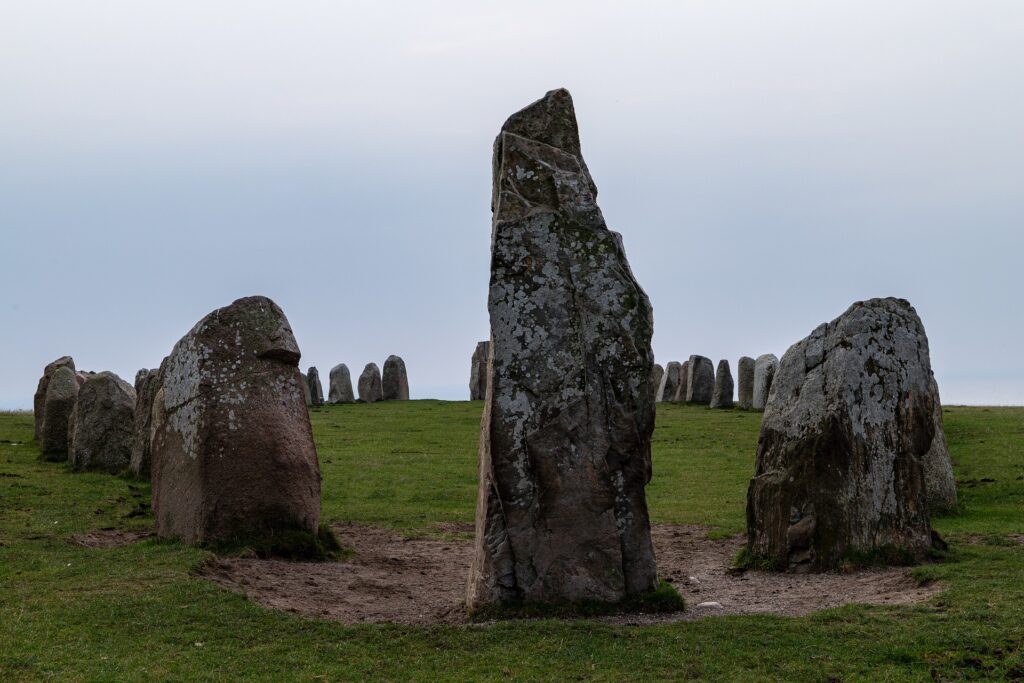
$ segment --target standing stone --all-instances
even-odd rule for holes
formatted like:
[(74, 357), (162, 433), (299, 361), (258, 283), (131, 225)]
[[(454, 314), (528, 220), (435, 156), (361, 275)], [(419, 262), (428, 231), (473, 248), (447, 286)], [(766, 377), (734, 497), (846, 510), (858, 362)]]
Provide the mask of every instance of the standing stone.
[(729, 364), (725, 358), (719, 362), (715, 376), (714, 390), (710, 404), (710, 408), (731, 409), (734, 405), (733, 399), (734, 385)]
[(153, 401), (152, 490), (157, 535), (191, 544), (224, 541), (238, 544), (290, 535), (311, 535), (317, 533), (320, 504), (320, 474), (308, 412), (303, 402), (302, 377), (298, 367), (300, 352), (284, 312), (269, 298), (253, 295), (207, 315), (179, 340), (164, 364), (161, 385)]
[(322, 406), (324, 402), (324, 396), (321, 382), (319, 378), (318, 370), (315, 366), (311, 366), (307, 372), (306, 379), (308, 384), (310, 399), (309, 405), (316, 406)]
[(738, 368), (738, 395), (739, 399), (738, 404), (740, 409), (749, 410), (753, 408), (753, 391), (755, 368), (755, 359), (744, 356), (739, 359)]
[(399, 357), (391, 354), (384, 363), (382, 379), (382, 394), (383, 400), (409, 400), (409, 390), (405, 362)]
[(952, 462), (945, 437), (941, 403), (937, 384), (933, 375), (930, 382), (930, 391), (932, 396), (934, 433), (930, 448), (924, 457), (923, 464), (930, 513), (950, 512), (959, 508)]
[(45, 408), (46, 394), (49, 382), (52, 375), (58, 367), (69, 367), (74, 373), (75, 367), (74, 360), (69, 356), (64, 356), (46, 365), (44, 369), (44, 372), (37, 385), (37, 389), (34, 395), (33, 411), (34, 415), (34, 437), (37, 441), (41, 440), (45, 413)]
[(149, 478), (151, 465), (152, 427), (153, 402), (160, 385), (160, 369), (142, 369), (137, 372), (135, 380), (136, 403), (133, 421), (133, 438), (129, 466), (130, 471), (136, 476), (145, 479)]
[(305, 404), (308, 408), (313, 405), (312, 393), (310, 389), (308, 376), (300, 371), (300, 375), (302, 387), (301, 388)]
[(472, 357), (470, 379), (469, 383), (470, 395), (470, 400), (484, 400), (486, 393), (487, 367), (489, 347), (489, 341), (482, 341), (477, 343)]
[(752, 408), (756, 410), (764, 410), (767, 404), (771, 388), (779, 363), (777, 357), (772, 354), (765, 354), (757, 358), (755, 362), (752, 402)]
[(659, 364), (655, 363), (652, 372), (651, 383), (654, 394), (654, 399), (657, 403), (662, 401), (660, 392), (662, 379), (663, 379), (665, 372), (664, 368)]
[(360, 401), (369, 403), (379, 401), (383, 399), (382, 386), (382, 381), (380, 371), (377, 365), (372, 362), (366, 365), (358, 380), (358, 393)]
[(129, 466), (133, 440), (136, 394), (134, 388), (115, 374), (104, 371), (91, 376), (79, 390), (75, 411), (73, 434), (69, 459), (74, 471), (99, 470), (114, 474), (120, 473)]
[(673, 361), (666, 364), (660, 384), (658, 395), (661, 401), (666, 401), (670, 402), (675, 401), (682, 372), (682, 366), (678, 361)]
[(68, 443), (69, 421), (74, 411), (77, 400), (79, 389), (74, 370), (69, 366), (61, 365), (52, 372), (47, 387), (44, 408), (44, 419), (41, 437), (41, 453), (45, 460), (58, 462), (67, 460), (69, 453)]
[(489, 309), (492, 341), (489, 389), (482, 420), (474, 556), (468, 581), (467, 604), (470, 610), (507, 601), (614, 601), (655, 588), (657, 578), (644, 488), (651, 476), (651, 442), (655, 413), (650, 382), (654, 359), (650, 344), (653, 326), (650, 302), (630, 271), (620, 236), (607, 228), (595, 200), (596, 189), (580, 153), (578, 131), (570, 94), (558, 89), (508, 119), (494, 145), (493, 222)]
[(820, 571), (835, 568), (848, 559), (884, 562), (921, 560), (930, 549), (932, 541), (923, 461), (935, 437), (934, 404), (928, 342), (922, 323), (913, 307), (905, 300), (888, 298), (857, 302), (833, 322), (823, 324), (786, 352), (775, 376), (758, 443), (755, 475), (749, 486), (747, 508), (748, 548), (750, 554), (779, 568), (801, 571)]
[(354, 397), (349, 368), (343, 363), (335, 366), (331, 369), (329, 377), (329, 402), (333, 404), (346, 403), (350, 403), (354, 402)]
[(687, 384), (685, 402), (703, 405), (709, 405), (714, 394), (715, 384), (715, 372), (712, 362), (709, 358), (698, 355), (691, 355), (688, 362), (687, 371)]

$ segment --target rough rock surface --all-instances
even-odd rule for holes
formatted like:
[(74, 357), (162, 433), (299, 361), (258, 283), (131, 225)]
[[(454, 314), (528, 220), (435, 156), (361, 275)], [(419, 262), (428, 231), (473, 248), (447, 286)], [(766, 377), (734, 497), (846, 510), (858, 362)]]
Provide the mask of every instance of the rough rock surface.
[(152, 496), (157, 535), (190, 543), (237, 541), (286, 531), (317, 532), (320, 506), (320, 473), (307, 409), (304, 405), (298, 347), (284, 312), (269, 298), (256, 296), (240, 299), (207, 315), (179, 340), (164, 364), (162, 383), (154, 399), (152, 459)]
[(958, 509), (958, 503), (954, 473), (945, 435), (942, 414), (942, 407), (937, 384), (933, 376), (930, 383), (930, 390), (932, 395), (933, 409), (934, 436), (930, 447), (923, 460), (924, 473), (930, 513), (946, 512)]
[(64, 356), (46, 365), (43, 373), (37, 385), (37, 389), (34, 395), (33, 411), (34, 415), (34, 436), (37, 441), (41, 440), (45, 411), (46, 393), (50, 379), (54, 371), (60, 367), (69, 367), (72, 371), (76, 371), (74, 361), (70, 356)]
[(682, 363), (680, 368), (679, 379), (674, 395), (669, 399), (675, 402), (685, 404), (688, 390), (689, 374), (690, 361), (688, 360)]
[(409, 388), (405, 363), (401, 358), (395, 355), (390, 355), (384, 362), (382, 377), (382, 394), (383, 400), (409, 400)]
[(687, 371), (687, 384), (685, 402), (706, 405), (710, 404), (714, 393), (715, 385), (715, 373), (713, 364), (709, 358), (698, 355), (691, 355), (688, 362)]
[(470, 400), (484, 400), (486, 393), (487, 367), (489, 348), (489, 341), (482, 341), (477, 343), (476, 347), (472, 356), (471, 365), (471, 370), (469, 383), (470, 395)]
[(301, 389), (304, 401), (307, 407), (312, 406), (312, 393), (309, 385), (308, 376), (300, 371)]
[(65, 365), (56, 368), (50, 376), (46, 391), (43, 428), (40, 441), (43, 459), (51, 461), (63, 461), (68, 459), (69, 451), (68, 437), (69, 433), (69, 421), (76, 405), (79, 387), (73, 368)]
[(324, 395), (317, 368), (311, 365), (306, 375), (306, 379), (309, 389), (310, 401), (310, 405), (315, 406), (321, 406), (324, 402)]
[(731, 409), (734, 405), (733, 397), (734, 389), (734, 384), (728, 360), (722, 358), (719, 362), (715, 375), (714, 390), (710, 404), (711, 408)]
[(655, 401), (660, 403), (662, 400), (660, 391), (661, 389), (661, 385), (665, 372), (664, 368), (659, 364), (655, 363), (652, 372), (652, 388), (654, 389)]
[(331, 369), (329, 377), (329, 402), (333, 404), (355, 402), (351, 379), (350, 372), (346, 364), (342, 363), (335, 366)]
[(764, 410), (768, 402), (771, 386), (779, 365), (777, 357), (772, 354), (765, 354), (758, 357), (755, 362), (754, 376), (752, 398), (752, 408), (756, 410)]
[(366, 365), (358, 380), (358, 392), (359, 400), (365, 402), (374, 402), (382, 400), (383, 396), (382, 389), (382, 381), (380, 371), (377, 365), (372, 362)]
[(656, 571), (645, 493), (651, 474), (651, 440), (655, 413), (651, 380), (654, 359), (650, 344), (653, 327), (650, 302), (630, 271), (620, 236), (607, 228), (595, 200), (596, 189), (580, 153), (578, 131), (570, 94), (559, 89), (507, 119), (494, 145), (492, 253), (489, 304), (492, 343), (489, 388), (482, 419), (474, 555), (467, 588), (469, 609), (507, 601), (615, 601), (656, 587)]
[(135, 380), (136, 402), (133, 423), (133, 440), (129, 466), (130, 471), (138, 477), (148, 479), (150, 475), (152, 443), (152, 415), (154, 398), (160, 386), (160, 369), (142, 369), (137, 372)]
[(680, 379), (682, 375), (682, 367), (680, 363), (676, 361), (672, 361), (667, 363), (659, 386), (658, 395), (660, 401), (672, 402), (677, 400), (677, 395)]
[(752, 358), (744, 356), (739, 359), (738, 366), (738, 408), (745, 410), (749, 410), (753, 408), (753, 391), (755, 368), (756, 361)]
[(78, 391), (69, 459), (74, 470), (99, 470), (111, 473), (120, 473), (129, 466), (132, 447), (136, 396), (134, 388), (112, 372), (101, 372), (90, 376)]
[(819, 327), (787, 351), (777, 371), (762, 422), (754, 477), (749, 485), (747, 507), (748, 549), (754, 557), (766, 559), (776, 567), (799, 571), (833, 569), (847, 559), (889, 561), (921, 560), (933, 545), (922, 460), (934, 441), (934, 402), (927, 336), (916, 312), (906, 300), (888, 298), (855, 303), (838, 318)]

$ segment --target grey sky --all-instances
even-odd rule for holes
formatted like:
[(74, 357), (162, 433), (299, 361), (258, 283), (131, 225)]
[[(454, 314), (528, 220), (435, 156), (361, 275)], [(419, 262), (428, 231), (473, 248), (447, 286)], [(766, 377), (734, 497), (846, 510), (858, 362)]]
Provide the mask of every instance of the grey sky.
[(655, 351), (661, 363), (698, 353), (717, 359), (782, 351), (859, 298), (892, 295), (910, 298), (928, 328), (935, 370), (945, 402), (1024, 404), (1024, 325), (1019, 306), (1024, 245), (1024, 4), (1016, 0), (945, 2), (514, 2), (33, 2), (0, 2), (0, 307), (0, 408), (27, 407), (44, 363), (70, 353), (81, 369), (112, 369), (130, 381), (139, 367), (153, 367), (202, 315), (241, 296), (264, 293), (284, 307), (303, 351), (302, 368), (346, 362), (354, 374), (394, 352), (406, 358), (413, 397), (466, 398), (470, 356), (477, 340), (487, 337), (490, 143), (506, 116), (554, 88), (566, 86), (574, 95), (584, 150), (609, 225), (622, 233), (634, 272), (655, 305)]

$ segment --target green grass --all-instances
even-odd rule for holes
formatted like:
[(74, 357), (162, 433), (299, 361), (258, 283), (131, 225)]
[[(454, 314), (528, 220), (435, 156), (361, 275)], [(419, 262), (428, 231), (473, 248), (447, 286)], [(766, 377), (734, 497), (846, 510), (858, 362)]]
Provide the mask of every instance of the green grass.
[[(913, 570), (919, 582), (942, 581), (949, 588), (927, 603), (911, 607), (847, 606), (800, 618), (765, 616), (725, 617), (650, 627), (615, 626), (586, 620), (531, 620), (459, 627), (342, 626), (265, 609), (192, 574), (209, 553), (154, 539), (115, 549), (87, 549), (67, 543), (69, 535), (98, 527), (147, 528), (153, 520), (136, 512), (149, 498), (148, 486), (102, 474), (72, 474), (65, 465), (38, 462), (30, 415), (0, 414), (0, 680), (388, 680), (675, 680), (689, 678), (764, 681), (1012, 679), (1024, 676), (1024, 547), (1007, 536), (1024, 530), (1024, 409), (951, 408), (944, 415), (960, 488), (962, 511), (933, 523), (951, 545), (946, 561)], [(410, 534), (435, 534), (438, 522), (471, 522), (475, 500), (475, 459), (481, 403), (414, 402), (325, 407), (312, 413), (323, 474), (323, 521), (351, 521), (392, 526)], [(654, 521), (709, 524), (712, 535), (729, 535), (743, 529), (745, 490), (752, 468), (758, 428), (758, 414), (660, 405), (649, 499)]]

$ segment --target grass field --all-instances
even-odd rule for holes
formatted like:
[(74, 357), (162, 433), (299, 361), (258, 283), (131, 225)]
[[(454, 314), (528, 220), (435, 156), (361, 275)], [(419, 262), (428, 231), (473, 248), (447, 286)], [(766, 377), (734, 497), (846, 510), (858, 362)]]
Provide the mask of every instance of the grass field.
[[(65, 465), (39, 463), (29, 415), (0, 414), (0, 680), (299, 680), (662, 680), (691, 678), (762, 681), (1024, 679), (1024, 409), (949, 408), (944, 416), (961, 495), (962, 512), (933, 521), (952, 546), (947, 561), (914, 570), (921, 580), (940, 580), (949, 588), (928, 603), (912, 607), (847, 606), (799, 618), (764, 616), (722, 617), (668, 625), (630, 627), (583, 621), (514, 621), (485, 626), (450, 627), (344, 626), (265, 609), (190, 573), (208, 557), (204, 551), (152, 539), (120, 548), (89, 549), (67, 543), (70, 535), (99, 527), (146, 528), (153, 518), (138, 514), (148, 505), (149, 485), (100, 474), (72, 474)], [(437, 522), (471, 522), (475, 498), (475, 461), (481, 403), (418, 401), (325, 407), (311, 413), (323, 475), (323, 518), (395, 527), (410, 535), (434, 533)], [(743, 530), (746, 483), (751, 475), (759, 415), (662, 404), (655, 433), (654, 478), (648, 489), (653, 521), (714, 525), (715, 533), (730, 534)]]

